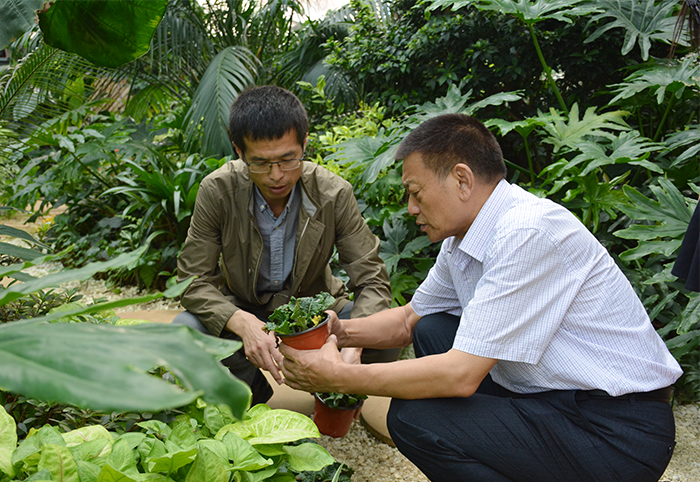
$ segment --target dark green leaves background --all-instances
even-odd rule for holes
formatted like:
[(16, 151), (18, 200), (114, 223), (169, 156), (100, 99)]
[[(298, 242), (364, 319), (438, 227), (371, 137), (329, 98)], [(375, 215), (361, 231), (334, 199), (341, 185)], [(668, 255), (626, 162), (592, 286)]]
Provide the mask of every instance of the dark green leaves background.
[(39, 16), (39, 24), (47, 44), (65, 51), (75, 53), (99, 66), (116, 67), (142, 56), (149, 50), (152, 36), (165, 11), (167, 0), (114, 0), (107, 2), (100, 0), (58, 0), (53, 6)]

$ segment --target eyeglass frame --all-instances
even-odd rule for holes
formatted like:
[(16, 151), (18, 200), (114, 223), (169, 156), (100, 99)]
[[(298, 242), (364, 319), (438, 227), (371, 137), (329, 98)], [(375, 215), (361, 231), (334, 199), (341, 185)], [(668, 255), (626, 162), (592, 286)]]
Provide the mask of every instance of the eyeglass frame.
[[(246, 160), (243, 152), (240, 152), (241, 158), (246, 165), (247, 165), (251, 172), (258, 174), (266, 174), (270, 173), (274, 164), (277, 164), (280, 169), (285, 172), (293, 171), (299, 168), (302, 164), (305, 159), (305, 150), (304, 148), (301, 158), (289, 159), (274, 161), (261, 161), (250, 163)], [(266, 171), (255, 171), (252, 167), (254, 163), (260, 165), (264, 164), (268, 166)], [(282, 163), (287, 163), (299, 160), (299, 164), (294, 167), (289, 169), (285, 169), (282, 165)]]

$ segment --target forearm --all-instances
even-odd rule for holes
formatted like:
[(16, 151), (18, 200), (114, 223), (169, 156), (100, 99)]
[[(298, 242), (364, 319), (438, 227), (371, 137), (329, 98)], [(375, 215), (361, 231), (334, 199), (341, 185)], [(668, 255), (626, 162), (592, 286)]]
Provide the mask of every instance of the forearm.
[(381, 363), (365, 365), (349, 365), (338, 360), (338, 353), (325, 347), (319, 352), (304, 352), (296, 350), (284, 349), (284, 373), (287, 378), (287, 384), (294, 388), (314, 392), (334, 392), (385, 396), (394, 398), (413, 399), (455, 397), (469, 397), (475, 392), (484, 378), (495, 364), (496, 360), (476, 356), (453, 349), (446, 353), (388, 363)]
[(353, 347), (376, 348), (382, 349), (402, 347), (409, 345), (412, 340), (412, 330), (419, 318), (408, 305), (387, 310), (362, 318), (356, 318), (342, 321), (343, 330), (338, 335), (338, 347)]
[(462, 367), (456, 367), (449, 363), (449, 357), (443, 354), (416, 359), (402, 360), (397, 362), (351, 366), (345, 366), (338, 374), (336, 391), (344, 393), (358, 393), (404, 399), (417, 399), (471, 396), (478, 387), (479, 382), (471, 381), (465, 375)]

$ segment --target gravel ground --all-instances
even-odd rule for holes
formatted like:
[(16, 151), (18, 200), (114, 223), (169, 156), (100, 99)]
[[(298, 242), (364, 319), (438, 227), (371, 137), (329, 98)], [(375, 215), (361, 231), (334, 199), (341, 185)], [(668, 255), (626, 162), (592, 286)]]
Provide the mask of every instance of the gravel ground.
[[(354, 422), (347, 436), (340, 439), (322, 436), (320, 442), (336, 459), (347, 464), (354, 469), (353, 482), (387, 482), (400, 481), (423, 482), (428, 480), (417, 468), (394, 448), (376, 439), (358, 422)], [(700, 481), (700, 404), (676, 405), (674, 412), (676, 422), (677, 444), (673, 457), (661, 481), (666, 482), (689, 482)], [(82, 301), (89, 302), (94, 299), (105, 298), (110, 300), (141, 295), (135, 288), (124, 288), (118, 294), (106, 287), (103, 281), (89, 280), (85, 282), (71, 282), (61, 287), (68, 288), (77, 287), (84, 297)], [(160, 299), (149, 303), (122, 308), (118, 311), (182, 309), (177, 301), (167, 299)], [(61, 268), (56, 264), (47, 264), (30, 269), (30, 274), (41, 276)]]

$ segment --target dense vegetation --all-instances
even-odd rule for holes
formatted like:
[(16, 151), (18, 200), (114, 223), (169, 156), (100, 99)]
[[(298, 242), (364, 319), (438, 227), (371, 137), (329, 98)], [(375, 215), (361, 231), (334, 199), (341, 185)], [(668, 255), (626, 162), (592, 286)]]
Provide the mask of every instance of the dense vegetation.
[[(680, 400), (700, 399), (700, 298), (669, 273), (700, 192), (700, 80), (700, 64), (688, 40), (688, 25), (676, 23), (682, 2), (675, 0), (530, 1), (524, 0), (401, 0), (381, 2), (357, 0), (317, 21), (305, 17), (299, 2), (208, 0), (203, 6), (192, 0), (158, 0), (164, 11), (143, 56), (114, 67), (110, 52), (79, 56), (56, 44), (50, 29), (30, 22), (0, 36), (10, 47), (12, 62), (0, 75), (0, 204), (20, 209), (33, 206), (37, 214), (52, 206), (66, 206), (27, 248), (0, 245), (5, 264), (56, 253), (65, 266), (77, 268), (146, 246), (137, 258), (105, 273), (116, 286), (129, 282), (153, 290), (170, 286), (200, 180), (234, 155), (226, 134), (226, 113), (233, 97), (250, 84), (276, 83), (297, 92), (308, 107), (313, 122), (308, 155), (351, 181), (367, 223), (382, 240), (382, 256), (388, 266), (395, 305), (405, 303), (428, 271), (438, 248), (427, 241), (407, 214), (401, 182), (401, 163), (392, 159), (399, 142), (420, 121), (443, 112), (464, 112), (481, 118), (499, 137), (507, 159), (509, 180), (567, 206), (600, 239), (629, 278), (658, 331), (686, 372), (676, 387)], [(21, 294), (0, 308), (15, 318), (41, 315), (73, 295), (44, 291)], [(23, 273), (13, 268), (7, 274), (21, 280)], [(670, 51), (675, 29), (677, 49)], [(61, 23), (60, 17), (41, 21)]]

